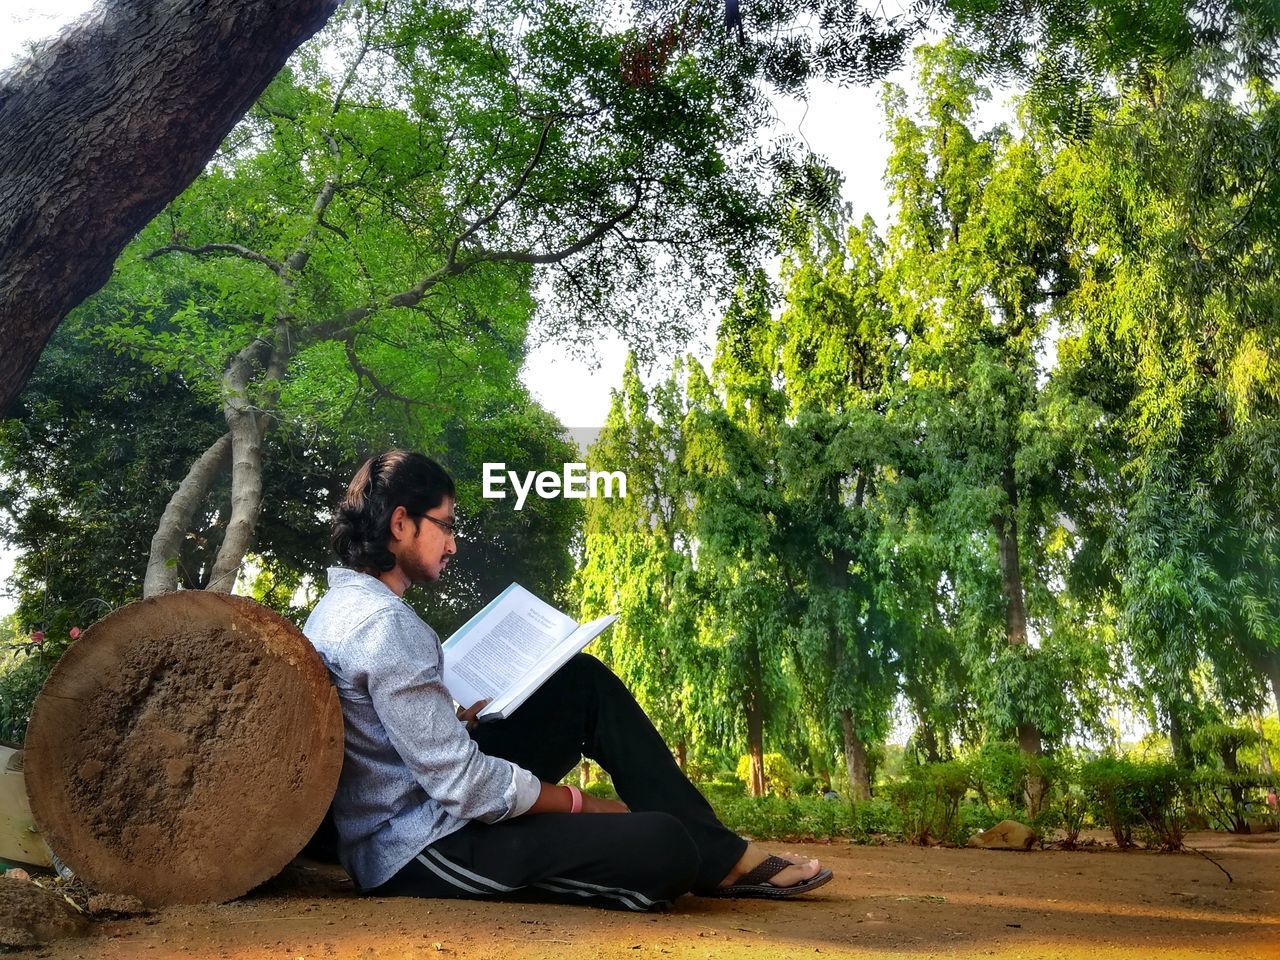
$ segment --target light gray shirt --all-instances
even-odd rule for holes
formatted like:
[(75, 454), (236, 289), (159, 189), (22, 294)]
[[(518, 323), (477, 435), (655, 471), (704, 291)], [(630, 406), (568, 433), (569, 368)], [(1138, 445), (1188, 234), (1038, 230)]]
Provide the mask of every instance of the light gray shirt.
[(329, 568), (329, 589), (308, 618), (303, 630), (326, 664), (339, 696), (344, 718), (345, 756), (333, 806), (342, 865), (365, 890), (386, 882), (427, 846), (474, 820), (493, 822), (520, 815), (536, 802), (541, 784), (530, 772), (505, 760), (483, 754), (457, 718), (453, 701), (442, 681), (443, 655), (439, 638), (403, 600), (377, 578), (345, 568)]

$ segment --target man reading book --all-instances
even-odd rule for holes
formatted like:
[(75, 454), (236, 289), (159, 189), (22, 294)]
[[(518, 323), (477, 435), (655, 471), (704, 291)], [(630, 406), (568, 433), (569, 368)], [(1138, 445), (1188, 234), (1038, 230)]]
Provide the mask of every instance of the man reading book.
[[(443, 468), (423, 455), (393, 449), (361, 465), (336, 513), (333, 544), (342, 566), (329, 569), (329, 589), (303, 627), (329, 669), (344, 711), (345, 759), (333, 806), (340, 861), (363, 890), (388, 895), (557, 899), (644, 911), (666, 905), (680, 895), (784, 897), (815, 888), (832, 876), (816, 860), (771, 856), (721, 826), (707, 802), (679, 769), (661, 737), (622, 683), (596, 659), (579, 653), (507, 718), (479, 725), (472, 722), (484, 703), (456, 709), (443, 683), (441, 641), (402, 599), (408, 587), (439, 581), (456, 549), (454, 484)], [(610, 773), (621, 801), (600, 799), (557, 784), (586, 755)]]

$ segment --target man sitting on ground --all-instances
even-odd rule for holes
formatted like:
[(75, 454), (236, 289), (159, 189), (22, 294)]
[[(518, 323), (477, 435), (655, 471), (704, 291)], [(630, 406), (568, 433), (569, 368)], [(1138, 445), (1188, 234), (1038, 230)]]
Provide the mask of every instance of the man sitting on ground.
[[(771, 856), (726, 829), (676, 764), (669, 749), (624, 685), (600, 661), (580, 653), (531, 696), (511, 718), (477, 725), (473, 721), (483, 703), (456, 710), (443, 681), (440, 639), (402, 599), (408, 587), (438, 581), (455, 551), (455, 486), (443, 468), (423, 455), (394, 450), (368, 460), (356, 473), (335, 517), (333, 544), (343, 566), (329, 569), (329, 589), (304, 626), (338, 689), (345, 722), (345, 759), (333, 807), (341, 862), (363, 890), (386, 895), (555, 899), (642, 910), (667, 905), (679, 895), (785, 897), (813, 889), (832, 877), (816, 860)], [(586, 755), (610, 773), (621, 801), (597, 798), (557, 784)]]

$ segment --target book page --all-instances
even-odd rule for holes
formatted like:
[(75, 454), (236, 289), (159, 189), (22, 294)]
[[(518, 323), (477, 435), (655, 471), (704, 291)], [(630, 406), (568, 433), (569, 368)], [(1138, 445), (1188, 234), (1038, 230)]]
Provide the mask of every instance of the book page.
[(508, 688), (504, 695), (495, 699), (478, 715), (488, 719), (508, 716), (548, 679), (556, 671), (619, 618), (615, 615), (608, 615), (577, 627), (545, 657), (543, 661), (518, 683)]
[(578, 626), (574, 621), (516, 584), (512, 585), (444, 643), (445, 658), (444, 681), (455, 701), (466, 708), (482, 699), (497, 699), (517, 684)]

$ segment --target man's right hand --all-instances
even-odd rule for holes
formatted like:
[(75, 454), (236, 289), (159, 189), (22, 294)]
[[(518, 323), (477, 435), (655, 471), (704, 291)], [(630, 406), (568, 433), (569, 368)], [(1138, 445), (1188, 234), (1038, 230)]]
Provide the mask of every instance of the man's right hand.
[[(563, 786), (543, 782), (538, 799), (530, 809), (528, 813), (562, 813), (569, 812), (571, 801), (571, 793)], [(619, 800), (598, 798), (584, 792), (582, 796), (582, 804), (581, 813), (629, 813), (629, 808)]]
[(583, 807), (581, 813), (630, 813), (629, 809), (622, 801), (613, 799), (599, 798), (584, 792), (583, 797)]

